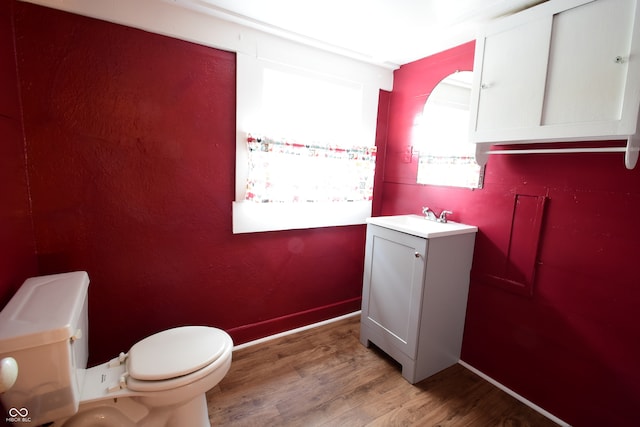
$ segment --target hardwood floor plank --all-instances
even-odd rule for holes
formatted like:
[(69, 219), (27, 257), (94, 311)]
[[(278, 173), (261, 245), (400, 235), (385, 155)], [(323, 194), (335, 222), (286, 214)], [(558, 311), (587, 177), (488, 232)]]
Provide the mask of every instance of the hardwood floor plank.
[(211, 423), (217, 426), (305, 426), (432, 426), (447, 427), (470, 426), (538, 427), (557, 426), (553, 422), (524, 405), (460, 365), (455, 365), (415, 385), (409, 384), (401, 375), (400, 365), (374, 346), (367, 348), (359, 343), (359, 317), (352, 317), (333, 323), (235, 351), (231, 368), (224, 379), (207, 394)]

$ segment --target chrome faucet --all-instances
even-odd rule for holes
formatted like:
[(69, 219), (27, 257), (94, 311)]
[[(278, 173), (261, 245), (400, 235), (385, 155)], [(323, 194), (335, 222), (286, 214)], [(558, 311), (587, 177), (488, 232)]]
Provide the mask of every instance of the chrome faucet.
[(442, 223), (447, 223), (447, 215), (453, 214), (453, 211), (443, 210), (440, 215), (438, 219), (435, 221)]
[(435, 214), (431, 209), (427, 207), (423, 207), (422, 210), (423, 213), (428, 220), (437, 221), (437, 218)]

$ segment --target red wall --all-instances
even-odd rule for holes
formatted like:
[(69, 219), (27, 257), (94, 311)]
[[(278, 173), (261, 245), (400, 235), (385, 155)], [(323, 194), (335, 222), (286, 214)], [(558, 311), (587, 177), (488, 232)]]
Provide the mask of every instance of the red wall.
[(40, 274), (86, 269), (90, 277), (90, 357), (92, 364), (113, 357), (144, 336), (169, 327), (188, 324), (204, 324), (224, 328), (239, 343), (360, 309), (365, 230), (364, 226), (238, 235), (231, 234), (231, 205), (234, 195), (235, 139), (235, 54), (20, 2), (15, 2), (15, 29), (34, 222)]
[[(383, 214), (421, 213), (421, 206), (454, 210), (453, 220), (478, 226), (462, 356), (463, 360), (561, 419), (576, 426), (640, 425), (640, 324), (636, 315), (640, 304), (640, 282), (634, 260), (640, 251), (640, 167), (630, 171), (625, 168), (622, 154), (590, 154), (491, 156), (487, 165), (484, 189), (473, 190), (417, 185), (415, 162), (405, 163), (403, 159), (413, 118), (421, 109), (427, 96), (440, 79), (457, 69), (472, 69), (474, 44), (470, 43), (404, 66), (396, 71), (391, 95), (384, 183), (381, 193)], [(531, 294), (524, 294), (493, 284), (482, 274), (506, 261), (512, 223), (515, 195), (539, 196), (546, 199)], [(522, 223), (534, 221), (524, 215)]]
[(0, 307), (4, 306), (26, 277), (37, 274), (33, 231), (29, 205), (29, 197), (26, 170), (24, 137), (22, 129), (17, 79), (13, 32), (12, 2), (0, 2)]

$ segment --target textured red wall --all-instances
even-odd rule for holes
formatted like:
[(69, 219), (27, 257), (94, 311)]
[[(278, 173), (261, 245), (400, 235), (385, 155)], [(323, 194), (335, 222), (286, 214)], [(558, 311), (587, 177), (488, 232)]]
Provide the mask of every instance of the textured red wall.
[[(640, 168), (625, 170), (622, 154), (599, 154), (492, 156), (487, 164), (484, 189), (472, 190), (415, 185), (415, 162), (405, 164), (402, 159), (413, 118), (421, 109), (427, 95), (442, 77), (458, 69), (471, 69), (474, 44), (470, 43), (407, 65), (396, 71), (391, 99), (382, 207), (383, 214), (420, 213), (421, 206), (454, 210), (453, 220), (478, 225), (462, 359), (556, 416), (576, 426), (640, 425), (640, 368), (640, 323), (637, 319), (640, 290), (635, 258), (640, 251)], [(547, 197), (531, 296), (524, 295), (493, 285), (477, 274), (503, 261), (509, 238), (512, 210), (516, 194)]]
[(148, 334), (176, 325), (195, 324), (213, 325), (228, 330), (238, 343), (354, 311), (360, 308), (365, 228), (360, 226), (238, 235), (231, 233), (231, 204), (234, 194), (235, 140), (235, 54), (82, 17), (18, 2), (16, 6), (16, 37), (39, 265), (41, 274), (73, 270), (87, 270), (90, 277), (90, 361), (107, 360)]
[(26, 278), (37, 273), (33, 230), (29, 207), (29, 197), (27, 181), (24, 140), (20, 112), (13, 33), (12, 2), (0, 2), (0, 307), (3, 307)]

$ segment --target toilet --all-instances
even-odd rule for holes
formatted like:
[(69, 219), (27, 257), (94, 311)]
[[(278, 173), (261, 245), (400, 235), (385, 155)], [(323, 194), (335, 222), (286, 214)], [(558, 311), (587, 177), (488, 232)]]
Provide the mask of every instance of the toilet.
[(229, 335), (220, 329), (204, 326), (183, 326), (156, 333), (134, 344), (127, 353), (122, 353), (108, 362), (88, 368), (88, 274), (81, 271), (37, 277), (27, 279), (0, 314), (0, 360), (11, 360), (11, 364), (1, 366), (17, 367), (15, 379), (0, 396), (4, 407), (7, 420), (13, 423), (29, 422), (33, 425), (47, 424), (52, 427), (109, 427), (113, 426), (176, 427), (210, 427), (205, 393), (221, 381), (230, 368), (233, 343)]

